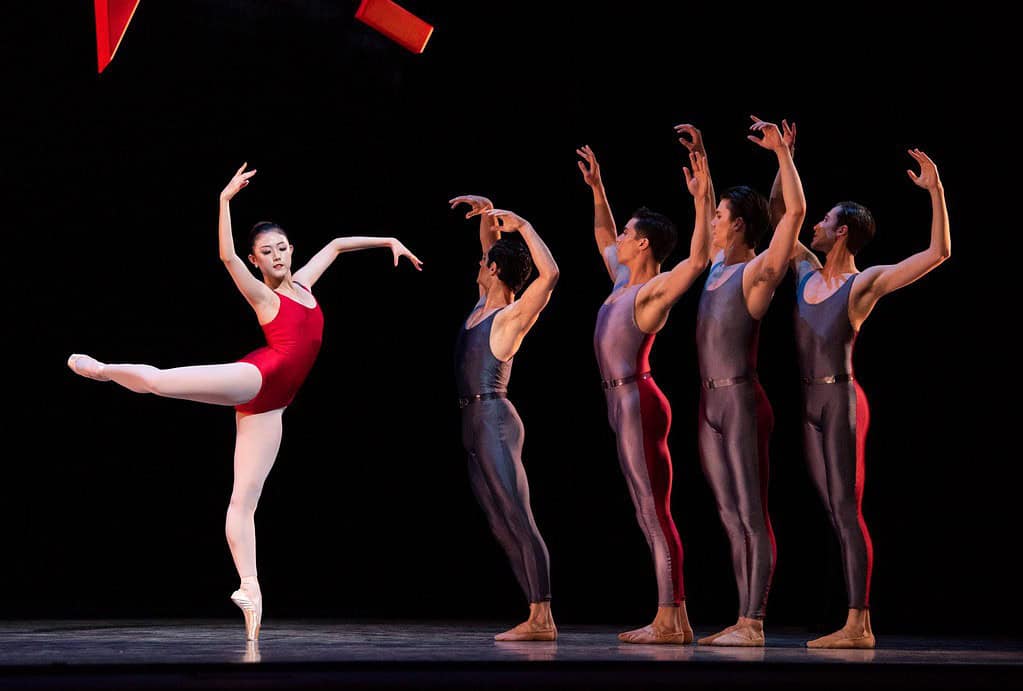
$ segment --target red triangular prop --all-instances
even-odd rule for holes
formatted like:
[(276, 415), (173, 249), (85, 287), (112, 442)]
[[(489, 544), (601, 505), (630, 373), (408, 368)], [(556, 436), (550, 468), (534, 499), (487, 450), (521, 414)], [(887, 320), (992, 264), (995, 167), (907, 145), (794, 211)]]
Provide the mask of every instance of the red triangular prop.
[(139, 0), (94, 0), (96, 26), (98, 72), (102, 72), (110, 62), (122, 39), (129, 23), (139, 3)]
[(434, 27), (390, 0), (362, 0), (355, 16), (358, 19), (414, 53), (422, 53), (433, 31)]

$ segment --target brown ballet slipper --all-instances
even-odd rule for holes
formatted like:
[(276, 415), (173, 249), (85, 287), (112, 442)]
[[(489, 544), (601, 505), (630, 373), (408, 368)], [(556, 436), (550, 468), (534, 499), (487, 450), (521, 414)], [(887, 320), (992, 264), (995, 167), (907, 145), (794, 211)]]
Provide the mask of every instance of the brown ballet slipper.
[(735, 630), (739, 625), (739, 623), (735, 623), (718, 632), (701, 638), (697, 641), (698, 645), (712, 645), (714, 640)]
[(526, 621), (516, 626), (509, 630), (494, 636), (495, 641), (555, 641), (557, 638), (557, 630), (553, 623), (546, 625)]
[(621, 633), (617, 636), (621, 642), (633, 644), (664, 644), (685, 645), (693, 642), (694, 636), (692, 629), (684, 629), (680, 631), (662, 631), (650, 625), (637, 629)]
[(874, 635), (870, 632), (866, 632), (858, 635), (843, 630), (806, 642), (806, 647), (814, 649), (873, 649), (876, 645), (876, 641)]
[(719, 635), (714, 636), (710, 642), (703, 644), (706, 645), (733, 647), (764, 647), (765, 641), (762, 623), (754, 619), (745, 619)]

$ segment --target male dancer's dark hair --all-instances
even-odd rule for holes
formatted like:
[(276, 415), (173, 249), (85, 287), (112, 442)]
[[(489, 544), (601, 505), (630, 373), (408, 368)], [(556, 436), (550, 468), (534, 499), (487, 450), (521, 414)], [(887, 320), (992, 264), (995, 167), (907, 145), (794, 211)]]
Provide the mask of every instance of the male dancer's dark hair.
[(528, 249), (523, 243), (506, 238), (501, 238), (494, 243), (488, 251), (487, 264), (496, 263), (498, 276), (515, 294), (519, 293), (527, 282), (534, 268)]

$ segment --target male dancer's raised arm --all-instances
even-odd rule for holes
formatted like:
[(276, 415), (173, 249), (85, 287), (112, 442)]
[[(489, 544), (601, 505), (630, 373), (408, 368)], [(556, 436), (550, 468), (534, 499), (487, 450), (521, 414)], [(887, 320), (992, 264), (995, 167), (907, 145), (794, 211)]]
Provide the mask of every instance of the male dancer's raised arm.
[(932, 209), (931, 236), (928, 248), (911, 256), (896, 264), (874, 266), (864, 270), (857, 279), (851, 299), (850, 317), (856, 329), (869, 314), (880, 298), (921, 278), (946, 260), (951, 254), (949, 223), (943, 187), (935, 164), (926, 154), (918, 149), (912, 149), (907, 152), (920, 166), (920, 174), (907, 170), (910, 179), (919, 187), (929, 192)]
[(509, 358), (517, 351), (524, 337), (535, 323), (541, 312), (547, 305), (560, 275), (559, 269), (549, 249), (529, 222), (511, 211), (492, 209), (486, 213), (503, 232), (518, 232), (525, 242), (538, 275), (514, 302), (505, 309), (505, 313), (495, 327), (498, 332), (493, 342), (496, 356), (502, 359), (502, 354)]
[(755, 121), (750, 130), (762, 133), (762, 139), (750, 134), (747, 138), (756, 144), (775, 153), (778, 159), (780, 181), (785, 210), (778, 219), (771, 241), (767, 249), (751, 260), (744, 275), (744, 289), (748, 308), (754, 319), (760, 319), (766, 312), (775, 289), (783, 277), (798, 240), (798, 234), (806, 213), (806, 204), (801, 182), (789, 149), (776, 125), (761, 120), (755, 116), (750, 117)]
[(618, 234), (602, 180), (600, 166), (591, 148), (587, 144), (575, 152), (584, 160), (576, 161), (585, 182), (592, 190), (594, 202), (594, 233), (597, 246), (612, 280), (615, 285), (628, 279), (628, 269), (618, 262), (616, 244)]
[[(493, 203), (486, 197), (475, 195), (460, 195), (448, 201), (452, 209), (462, 202), (470, 207), (464, 218), (469, 219), (478, 215), (480, 219), (479, 233), (482, 256), (486, 256), (490, 248), (500, 237), (500, 229), (496, 220), (484, 213), (494, 208)], [(486, 292), (484, 286), (479, 284), (479, 295), (482, 302)]]
[(669, 271), (663, 272), (651, 279), (639, 292), (636, 299), (636, 321), (640, 328), (647, 333), (655, 333), (663, 328), (672, 307), (691, 286), (698, 276), (706, 269), (709, 259), (711, 239), (710, 218), (713, 212), (708, 193), (710, 181), (705, 154), (698, 152), (689, 153), (692, 170), (683, 168), (688, 189), (694, 199), (695, 219), (689, 255)]
[[(675, 126), (674, 129), (679, 136), (679, 142), (685, 146), (690, 153), (700, 153), (704, 158), (704, 166), (707, 172), (707, 179), (706, 196), (713, 216), (713, 210), (717, 203), (714, 187), (707, 163), (707, 154), (705, 144), (702, 137), (702, 132), (692, 124), (683, 123)], [(706, 222), (710, 223), (710, 216)]]

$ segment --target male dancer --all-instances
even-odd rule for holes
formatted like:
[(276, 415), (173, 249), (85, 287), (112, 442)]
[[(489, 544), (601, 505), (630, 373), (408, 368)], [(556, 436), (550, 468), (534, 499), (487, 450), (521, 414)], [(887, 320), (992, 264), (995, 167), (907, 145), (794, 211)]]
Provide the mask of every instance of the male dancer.
[[(556, 262), (530, 223), (510, 211), (496, 210), (487, 198), (469, 195), (450, 200), (452, 208), (463, 202), (471, 207), (466, 217), (480, 216), (480, 240), (482, 251), (477, 280), (480, 298), (458, 334), (456, 349), (457, 386), (462, 417), (463, 443), (468, 454), (470, 479), (475, 494), (486, 514), (491, 528), (510, 560), (516, 579), (529, 600), (530, 614), (526, 621), (494, 638), (500, 641), (554, 641), (558, 634), (549, 608), (551, 599), (548, 551), (534, 521), (530, 506), (528, 483), (521, 459), (524, 429), (515, 407), (506, 397), (513, 357), (548, 302), (560, 274)], [(527, 247), (500, 236), (501, 232), (519, 232)], [(536, 265), (538, 277), (516, 298)]]
[(650, 625), (618, 635), (626, 643), (687, 644), (694, 638), (686, 613), (682, 566), (682, 547), (670, 510), (672, 470), (667, 440), (671, 417), (670, 404), (652, 378), (648, 358), (656, 333), (664, 327), (672, 307), (705, 269), (708, 261), (710, 204), (707, 189), (710, 180), (703, 152), (690, 154), (692, 170), (684, 169), (688, 189), (694, 197), (696, 218), (689, 256), (669, 271), (661, 272), (661, 265), (673, 248), (677, 237), (674, 225), (663, 215), (641, 208), (631, 216), (622, 233), (618, 235), (594, 153), (587, 145), (578, 151), (579, 167), (594, 196), (594, 236), (615, 287), (598, 312), (594, 343), (608, 409), (608, 419), (616, 434), (619, 459), (640, 525), (653, 555), (659, 598), (657, 614)]
[[(756, 248), (769, 223), (767, 200), (747, 186), (734, 187), (723, 192), (711, 223), (713, 247), (717, 253), (699, 303), (696, 332), (702, 391), (699, 422), (700, 457), (730, 543), (739, 599), (738, 623), (698, 643), (728, 646), (764, 646), (763, 619), (775, 561), (774, 537), (767, 512), (768, 443), (773, 421), (771, 407), (755, 373), (759, 326), (791, 256), (806, 209), (801, 183), (788, 149), (777, 126), (754, 117), (751, 130), (762, 133), (762, 138), (751, 135), (747, 138), (777, 155), (782, 191), (786, 205), (768, 249), (757, 255)], [(675, 130), (692, 138), (679, 140), (693, 151), (702, 151), (702, 137), (692, 126), (680, 125)]]
[[(869, 615), (869, 596), (873, 557), (872, 543), (861, 511), (865, 471), (864, 453), (869, 417), (867, 398), (853, 375), (852, 355), (859, 329), (880, 298), (921, 278), (950, 256), (949, 224), (943, 189), (935, 164), (918, 148), (907, 151), (920, 167), (920, 174), (907, 170), (910, 180), (930, 194), (932, 214), (929, 248), (896, 264), (874, 266), (859, 272), (854, 256), (875, 234), (875, 222), (869, 210), (855, 202), (842, 202), (831, 208), (814, 227), (810, 250), (798, 243), (791, 261), (797, 277), (796, 341), (805, 394), (804, 441), (811, 475), (840, 543), (848, 605), (847, 621), (841, 630), (806, 643), (809, 648), (874, 648), (875, 642)], [(772, 194), (772, 209), (785, 211), (785, 201)], [(827, 253), (823, 267), (811, 250)], [(794, 151), (795, 127), (786, 138)]]

